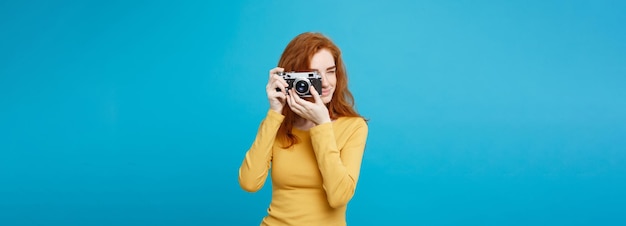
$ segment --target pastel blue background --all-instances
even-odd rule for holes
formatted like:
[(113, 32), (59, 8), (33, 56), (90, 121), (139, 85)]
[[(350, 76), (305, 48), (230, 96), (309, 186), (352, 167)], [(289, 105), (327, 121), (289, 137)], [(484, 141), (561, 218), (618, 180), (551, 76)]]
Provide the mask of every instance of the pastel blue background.
[(271, 190), (269, 183), (258, 193), (248, 193), (238, 188), (237, 169), (268, 108), (264, 90), (268, 70), (275, 66), (286, 43), (303, 31), (322, 31), (342, 48), (358, 110), (369, 119), (370, 133), (357, 192), (347, 210), (349, 225), (626, 225), (626, 22), (626, 4), (622, 1), (532, 1), (323, 1), (317, 2), (267, 1), (1, 1), (0, 6), (0, 225), (257, 225), (266, 212)]

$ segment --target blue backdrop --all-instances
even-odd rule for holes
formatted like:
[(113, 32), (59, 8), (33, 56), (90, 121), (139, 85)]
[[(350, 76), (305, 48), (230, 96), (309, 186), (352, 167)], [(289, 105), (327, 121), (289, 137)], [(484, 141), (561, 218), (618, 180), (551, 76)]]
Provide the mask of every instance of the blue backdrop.
[(4, 1), (0, 2), (0, 225), (258, 225), (270, 201), (270, 183), (257, 193), (248, 193), (238, 188), (237, 170), (268, 108), (264, 90), (268, 70), (275, 66), (287, 42), (302, 31), (323, 31), (342, 48), (358, 110), (369, 119), (370, 133), (356, 195), (348, 207), (349, 225), (626, 225), (626, 28), (626, 4), (622, 1), (532, 1), (321, 1), (317, 2), (267, 1)]

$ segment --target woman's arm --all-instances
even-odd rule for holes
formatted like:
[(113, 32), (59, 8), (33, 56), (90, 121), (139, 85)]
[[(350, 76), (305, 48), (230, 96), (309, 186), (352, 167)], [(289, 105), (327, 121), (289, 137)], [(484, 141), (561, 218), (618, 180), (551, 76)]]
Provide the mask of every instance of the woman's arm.
[(323, 186), (326, 192), (328, 201), (331, 207), (336, 208), (346, 205), (350, 201), (354, 194), (359, 175), (361, 163), (365, 147), (368, 131), (368, 127), (364, 120), (359, 118), (358, 123), (352, 128), (352, 132), (342, 149), (338, 150), (332, 123), (324, 123), (310, 129), (313, 147), (321, 174), (323, 179)]
[(262, 188), (266, 180), (272, 157), (272, 149), (277, 132), (281, 124), (284, 119), (283, 115), (273, 110), (269, 110), (266, 117), (260, 125), (255, 139), (249, 150), (247, 152), (239, 170), (239, 181), (241, 188), (249, 192), (255, 192)]
[(283, 68), (277, 67), (270, 70), (268, 74), (269, 75), (268, 82), (266, 86), (266, 93), (270, 105), (270, 109), (259, 127), (256, 138), (251, 147), (247, 152), (239, 170), (239, 182), (241, 187), (245, 190), (251, 192), (257, 192), (265, 183), (272, 158), (272, 149), (277, 132), (284, 118), (281, 113), (286, 101), (286, 92), (285, 88), (289, 85), (276, 73), (283, 72)]

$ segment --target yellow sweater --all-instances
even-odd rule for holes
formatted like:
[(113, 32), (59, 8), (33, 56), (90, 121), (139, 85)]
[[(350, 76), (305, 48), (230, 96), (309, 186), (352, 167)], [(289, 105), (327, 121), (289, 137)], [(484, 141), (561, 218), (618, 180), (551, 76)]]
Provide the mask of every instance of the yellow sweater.
[(299, 142), (288, 149), (283, 149), (281, 144), (276, 139), (276, 134), (285, 116), (269, 109), (266, 117), (261, 123), (255, 140), (246, 154), (239, 171), (239, 183), (244, 190), (251, 192), (258, 191), (264, 184), (271, 165), (272, 191), (272, 199), (267, 211), (268, 215), (262, 219), (261, 225), (346, 225), (346, 205), (354, 194), (358, 178), (368, 131), (367, 125), (361, 117), (341, 117), (331, 123), (320, 124), (307, 131), (293, 129), (293, 133), (299, 138)]

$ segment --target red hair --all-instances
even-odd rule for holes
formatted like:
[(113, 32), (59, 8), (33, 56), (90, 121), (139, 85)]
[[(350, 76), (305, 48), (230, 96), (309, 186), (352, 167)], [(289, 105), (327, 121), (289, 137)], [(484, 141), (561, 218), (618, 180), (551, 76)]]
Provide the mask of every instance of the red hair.
[[(295, 37), (286, 47), (278, 63), (278, 67), (284, 68), (284, 71), (311, 71), (310, 65), (313, 55), (323, 49), (327, 49), (332, 55), (335, 61), (336, 69), (336, 83), (334, 92), (331, 101), (326, 105), (329, 111), (330, 119), (336, 119), (339, 117), (361, 117), (354, 108), (354, 99), (347, 85), (348, 80), (346, 70), (341, 57), (341, 51), (330, 39), (319, 33), (307, 32)], [(299, 139), (292, 132), (293, 125), (295, 121), (299, 116), (292, 111), (288, 106), (284, 106), (282, 113), (285, 117), (278, 131), (277, 137), (283, 141), (284, 148), (288, 148), (297, 143)]]

